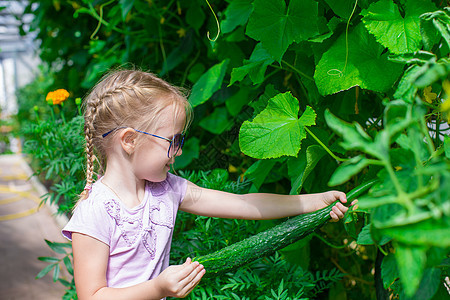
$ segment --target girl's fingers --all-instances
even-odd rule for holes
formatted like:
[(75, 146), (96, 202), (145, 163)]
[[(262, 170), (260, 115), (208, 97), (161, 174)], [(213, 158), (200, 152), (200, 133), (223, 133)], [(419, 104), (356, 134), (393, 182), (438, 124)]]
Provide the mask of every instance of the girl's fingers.
[(196, 279), (197, 274), (201, 272), (204, 268), (203, 265), (200, 264), (196, 261), (195, 261), (188, 266), (185, 268), (189, 271), (185, 276), (180, 282), (184, 285), (186, 285), (190, 282), (194, 280), (195, 277)]
[(336, 206), (344, 215), (347, 211), (348, 209), (349, 208), (340, 203), (337, 203)]
[(180, 280), (181, 281), (190, 275), (195, 269), (199, 264), (199, 263), (195, 261), (193, 263), (189, 257), (182, 265), (179, 265), (179, 267), (181, 267), (179, 271), (175, 274)]
[[(332, 210), (335, 214), (340, 219), (344, 217), (344, 212), (345, 214), (346, 208), (341, 204), (340, 203), (336, 204), (336, 205), (332, 207)], [(337, 206), (340, 206), (338, 205), (342, 206), (342, 208)]]
[(339, 192), (338, 195), (337, 195), (340, 201), (340, 202), (345, 203), (347, 202), (347, 198), (345, 193), (341, 192)]
[(181, 294), (185, 296), (189, 294), (198, 284), (205, 273), (205, 270), (202, 265), (198, 265), (189, 275), (189, 276), (184, 279), (180, 282), (183, 286), (181, 293)]
[(339, 220), (338, 216), (333, 212), (335, 211), (331, 211), (330, 214), (331, 218), (332, 218), (331, 222), (337, 222)]
[(187, 283), (185, 287), (186, 291), (185, 289), (184, 293), (185, 291), (185, 295), (189, 294), (199, 283), (201, 279), (205, 273), (206, 272), (205, 269), (201, 269), (192, 280)]

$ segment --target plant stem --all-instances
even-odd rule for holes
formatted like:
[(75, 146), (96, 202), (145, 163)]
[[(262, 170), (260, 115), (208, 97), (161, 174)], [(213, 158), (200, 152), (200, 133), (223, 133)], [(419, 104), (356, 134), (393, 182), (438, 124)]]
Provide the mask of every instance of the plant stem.
[(384, 256), (387, 256), (388, 254), (381, 246), (377, 244), (377, 247)]
[(305, 126), (304, 128), (317, 142), (328, 154), (336, 160), (342, 162), (346, 161), (349, 159), (343, 158), (341, 158), (335, 155), (326, 145)]
[(396, 190), (398, 195), (397, 198), (398, 202), (408, 210), (408, 213), (412, 213), (414, 209), (414, 205), (409, 196), (402, 188), (402, 187), (398, 179), (392, 166), (388, 160), (383, 160), (383, 165), (384, 163), (385, 168), (388, 172)]
[(302, 76), (312, 81), (314, 81), (314, 79), (308, 75), (299, 70), (287, 62), (283, 60), (281, 62), (285, 64), (293, 70)]
[(384, 163), (382, 161), (374, 159), (367, 159), (367, 162), (372, 165), (375, 165), (384, 166)]
[(40, 122), (40, 120), (37, 106), (35, 106), (34, 111), (36, 118), (37, 123), (39, 124)]
[(60, 112), (61, 118), (63, 122), (63, 124), (66, 124), (66, 122), (63, 110), (63, 103), (61, 103), (60, 106)]
[(439, 181), (437, 180), (433, 180), (426, 186), (424, 186), (411, 193), (408, 194), (408, 197), (412, 199), (420, 198), (425, 196), (439, 188)]
[(193, 60), (191, 60), (191, 61), (186, 68), (184, 73), (183, 74), (182, 80), (181, 82), (181, 86), (182, 88), (185, 84), (188, 74), (188, 73), (192, 67), (196, 62), (199, 57), (201, 52), (199, 50)]
[(436, 116), (436, 126), (435, 124), (436, 128), (435, 143), (437, 145), (439, 145), (440, 141), (439, 139), (440, 129), (440, 119), (441, 121), (440, 115), (442, 115), (438, 112)]
[(398, 195), (402, 194), (406, 194), (405, 193), (402, 188), (400, 183), (399, 182), (394, 170), (391, 165), (389, 161), (383, 161), (384, 166), (388, 172), (388, 173), (390, 176)]
[(331, 243), (324, 238), (318, 234), (314, 232), (311, 234), (316, 237), (330, 247), (337, 249), (342, 249), (346, 247), (348, 246), (346, 245), (335, 245)]
[(433, 105), (425, 101), (422, 101), (421, 104), (425, 104), (424, 105), (429, 107), (430, 108), (434, 110), (439, 110), (439, 106)]
[(167, 59), (166, 60), (166, 56), (164, 44), (162, 36), (161, 24), (158, 23), (159, 42), (161, 51), (163, 58), (163, 63), (165, 63)]
[(55, 123), (56, 120), (55, 119), (54, 109), (53, 104), (50, 104), (51, 110), (50, 109), (53, 123)]
[(432, 154), (436, 151), (435, 150), (434, 144), (429, 134), (429, 131), (427, 127), (423, 118), (420, 118), (420, 127), (423, 135), (424, 135), (427, 142), (427, 146), (430, 153), (431, 154)]
[(437, 157), (441, 155), (445, 150), (442, 144), (441, 146), (440, 146), (432, 153), (430, 157), (427, 161), (428, 162), (432, 159)]
[[(113, 26), (109, 23), (103, 19), (103, 7), (110, 4), (110, 3), (114, 2), (113, 0), (103, 4), (100, 6), (101, 16), (98, 14), (97, 13), (94, 7), (91, 3), (88, 3), (89, 9), (89, 11), (91, 15), (92, 16), (99, 21), (99, 24), (102, 24), (120, 33), (125, 34), (130, 34), (130, 32), (121, 29), (115, 26)], [(97, 31), (94, 31), (95, 35), (98, 31), (99, 27), (99, 25), (97, 25), (98, 29), (95, 30)], [(91, 37), (92, 39), (94, 35), (91, 35)]]

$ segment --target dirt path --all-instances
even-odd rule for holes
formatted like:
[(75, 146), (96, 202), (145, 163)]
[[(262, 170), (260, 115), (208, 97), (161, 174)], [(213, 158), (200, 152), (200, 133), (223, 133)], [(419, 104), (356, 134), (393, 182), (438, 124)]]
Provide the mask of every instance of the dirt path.
[(44, 300), (61, 299), (65, 289), (61, 283), (53, 283), (51, 273), (40, 279), (35, 279), (36, 275), (48, 264), (38, 260), (37, 257), (44, 256), (54, 256), (54, 252), (47, 246), (44, 239), (57, 242), (67, 242), (60, 234), (61, 227), (65, 222), (64, 218), (55, 218), (49, 207), (44, 205), (39, 208), (40, 196), (46, 191), (37, 181), (29, 180), (31, 170), (20, 154), (15, 155), (0, 155), (0, 162), (0, 296), (1, 300), (20, 299), (40, 299)]

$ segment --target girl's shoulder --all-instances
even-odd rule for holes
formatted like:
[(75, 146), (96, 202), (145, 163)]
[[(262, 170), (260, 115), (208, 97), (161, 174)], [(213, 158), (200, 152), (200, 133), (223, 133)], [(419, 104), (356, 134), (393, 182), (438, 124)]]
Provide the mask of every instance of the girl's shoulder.
[(187, 180), (179, 176), (175, 175), (171, 173), (168, 173), (166, 179), (160, 182), (148, 182), (148, 187), (150, 191), (153, 196), (161, 196), (167, 194), (171, 194), (175, 193), (177, 194), (184, 195), (187, 185)]
[(93, 184), (88, 196), (85, 200), (80, 201), (78, 205), (76, 210), (78, 209), (85, 210), (89, 210), (93, 209), (95, 210), (100, 208), (104, 208), (104, 201), (111, 197), (109, 197), (108, 192), (104, 186), (101, 182), (98, 181)]
[(110, 207), (108, 200), (109, 198), (107, 193), (100, 184), (94, 183), (87, 199), (80, 201), (73, 213), (68, 223), (63, 229), (62, 232), (63, 236), (71, 240), (73, 232), (76, 232), (91, 236), (99, 240), (108, 245), (110, 244), (111, 231), (115, 223), (110, 212), (114, 212)]

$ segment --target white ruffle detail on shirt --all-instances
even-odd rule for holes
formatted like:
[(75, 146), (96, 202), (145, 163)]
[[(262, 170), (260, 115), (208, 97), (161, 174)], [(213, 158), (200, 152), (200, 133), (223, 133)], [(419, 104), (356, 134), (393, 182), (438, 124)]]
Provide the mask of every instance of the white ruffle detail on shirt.
[(170, 186), (167, 180), (160, 182), (149, 182), (148, 184), (153, 198), (150, 198), (149, 208), (149, 219), (148, 226), (141, 218), (129, 216), (127, 212), (124, 208), (123, 210), (120, 201), (112, 198), (106, 199), (104, 203), (107, 212), (115, 221), (121, 232), (121, 235), (128, 246), (135, 244), (139, 237), (142, 237), (142, 243), (147, 251), (148, 251), (152, 260), (155, 259), (157, 242), (157, 233), (156, 226), (162, 226), (159, 228), (166, 228), (166, 230), (172, 230), (174, 226), (173, 207), (171, 207), (172, 203), (163, 200), (167, 200), (167, 192)]
[(150, 254), (150, 259), (152, 260), (155, 258), (156, 248), (157, 235), (153, 224), (151, 224), (151, 227), (144, 229), (144, 233), (143, 235), (142, 242), (144, 246)]
[(118, 227), (120, 228), (122, 236), (129, 247), (135, 243), (142, 231), (143, 226), (142, 221), (138, 218), (134, 218), (127, 216), (122, 216), (120, 203), (114, 199), (107, 199), (104, 203), (106, 209), (108, 213), (115, 221)]
[(170, 229), (172, 229), (174, 224), (173, 219), (173, 210), (164, 202), (160, 201), (159, 200), (157, 205), (152, 205), (150, 208), (150, 222), (156, 225), (164, 226)]

